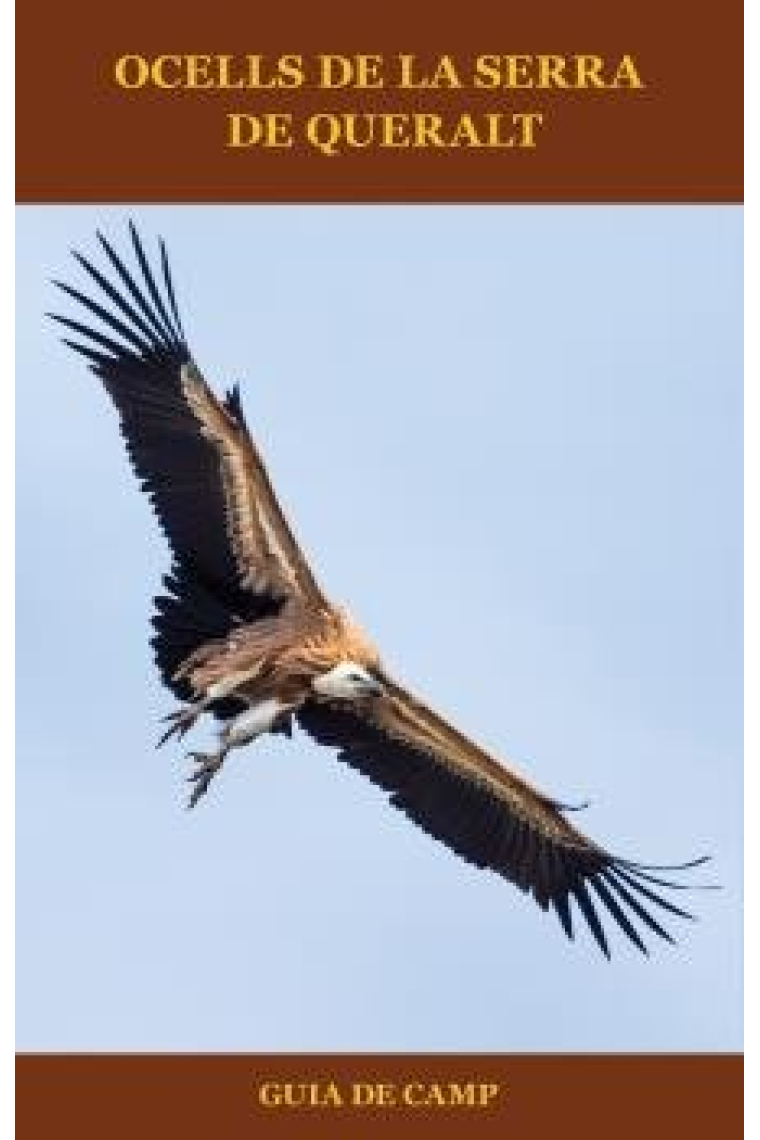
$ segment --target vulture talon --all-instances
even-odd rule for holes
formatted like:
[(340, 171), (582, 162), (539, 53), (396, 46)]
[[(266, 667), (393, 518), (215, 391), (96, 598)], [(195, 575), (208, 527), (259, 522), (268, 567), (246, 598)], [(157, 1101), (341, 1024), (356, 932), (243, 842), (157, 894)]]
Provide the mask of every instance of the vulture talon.
[(198, 704), (187, 705), (168, 714), (161, 719), (165, 723), (169, 723), (169, 728), (162, 734), (155, 748), (159, 748), (175, 734), (180, 741), (193, 726), (203, 710)]
[(219, 752), (210, 754), (199, 752), (190, 752), (187, 757), (194, 761), (196, 767), (187, 778), (189, 783), (195, 784), (188, 803), (189, 808), (193, 808), (201, 797), (205, 795), (213, 778), (221, 768), (228, 749), (223, 749)]

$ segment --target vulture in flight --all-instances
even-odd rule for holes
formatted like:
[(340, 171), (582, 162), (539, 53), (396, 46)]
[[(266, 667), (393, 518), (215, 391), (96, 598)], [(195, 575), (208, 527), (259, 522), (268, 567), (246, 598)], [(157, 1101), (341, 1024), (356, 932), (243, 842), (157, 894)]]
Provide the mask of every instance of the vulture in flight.
[(644, 954), (646, 930), (671, 942), (664, 916), (694, 917), (672, 900), (687, 885), (672, 875), (703, 863), (704, 858), (673, 866), (651, 866), (622, 859), (584, 836), (567, 817), (569, 808), (536, 789), (518, 772), (494, 758), (389, 676), (375, 647), (345, 610), (324, 595), (277, 501), (260, 454), (249, 432), (237, 386), (220, 399), (209, 387), (193, 357), (183, 329), (164, 243), (152, 268), (135, 227), (130, 223), (132, 256), (123, 258), (101, 234), (102, 268), (74, 252), (90, 283), (90, 295), (64, 282), (54, 282), (78, 307), (74, 315), (49, 314), (66, 329), (65, 343), (85, 358), (115, 403), (130, 459), (170, 544), (174, 562), (155, 601), (153, 649), (162, 680), (180, 703), (160, 743), (175, 733), (180, 738), (206, 713), (222, 723), (216, 752), (192, 752), (190, 807), (199, 802), (230, 751), (269, 733), (291, 733), (293, 723), (382, 788), (392, 803), (426, 832), (476, 867), (488, 868), (532, 896), (544, 911), (553, 910), (570, 939), (580, 916), (605, 955), (610, 953), (602, 918), (612, 919)]

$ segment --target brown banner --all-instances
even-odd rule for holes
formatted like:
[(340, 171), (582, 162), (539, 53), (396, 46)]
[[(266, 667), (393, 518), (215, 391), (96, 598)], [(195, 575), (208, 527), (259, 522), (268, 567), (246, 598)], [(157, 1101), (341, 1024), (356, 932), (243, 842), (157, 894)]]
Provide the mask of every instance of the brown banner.
[(685, 1135), (690, 1140), (729, 1140), (742, 1134), (742, 1058), (738, 1056), (450, 1056), (300, 1056), (24, 1055), (17, 1058), (18, 1139), (60, 1136), (88, 1140), (182, 1136), (185, 1140), (257, 1136), (323, 1138), (392, 1136), (445, 1137), (563, 1136), (564, 1140), (655, 1140)]
[[(740, 201), (742, 197), (742, 6), (735, 0), (718, 6), (646, 0), (619, 6), (603, 0), (522, 4), (477, 0), (444, 6), (388, 0), (368, 13), (349, 3), (251, 5), (240, 0), (200, 5), (136, 0), (109, 6), (97, 0), (71, 0), (65, 5), (20, 5), (17, 14), (17, 194), (19, 201), (233, 201)], [(328, 68), (323, 55), (343, 56)]]

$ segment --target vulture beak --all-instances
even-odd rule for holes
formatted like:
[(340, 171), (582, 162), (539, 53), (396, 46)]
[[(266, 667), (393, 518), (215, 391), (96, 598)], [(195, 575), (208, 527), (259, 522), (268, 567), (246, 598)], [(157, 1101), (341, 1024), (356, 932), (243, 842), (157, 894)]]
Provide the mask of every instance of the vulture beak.
[(374, 675), (370, 675), (372, 685), (367, 687), (369, 695), (376, 697), (380, 697), (386, 695), (387, 690), (385, 685)]

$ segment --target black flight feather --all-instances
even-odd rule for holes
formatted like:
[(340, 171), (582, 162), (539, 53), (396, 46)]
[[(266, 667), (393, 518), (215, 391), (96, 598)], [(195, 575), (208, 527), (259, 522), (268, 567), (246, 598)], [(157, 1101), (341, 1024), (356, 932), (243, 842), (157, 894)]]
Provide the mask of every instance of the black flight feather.
[[(192, 360), (184, 335), (164, 242), (159, 243), (161, 273), (154, 275), (133, 222), (129, 227), (137, 268), (131, 271), (102, 234), (97, 235), (115, 280), (80, 253), (73, 252), (77, 263), (101, 292), (97, 300), (64, 281), (54, 283), (93, 323), (65, 314), (49, 314), (76, 337), (63, 340), (88, 360), (116, 404), (129, 455), (142, 487), (148, 494), (175, 556), (172, 573), (163, 580), (167, 593), (157, 598), (152, 643), (163, 682), (182, 700), (191, 696), (186, 682), (173, 680), (179, 664), (204, 641), (224, 637), (236, 623), (278, 613), (283, 600), (242, 586), (226, 525), (226, 507), (218, 453), (212, 443), (203, 436), (199, 422), (187, 402), (182, 384), (182, 368)], [(244, 428), (239, 389), (228, 395), (226, 406)], [(240, 709), (238, 702), (231, 700), (212, 707), (219, 713)]]
[[(597, 848), (565, 845), (542, 832), (480, 781), (464, 778), (408, 742), (386, 736), (369, 718), (349, 709), (308, 702), (297, 714), (298, 724), (320, 744), (338, 749), (338, 758), (370, 778), (390, 795), (390, 802), (432, 836), (474, 865), (491, 869), (524, 891), (530, 891), (542, 908), (552, 907), (569, 939), (574, 937), (571, 904), (573, 898), (597, 945), (608, 958), (611, 950), (599, 914), (588, 890), (593, 891), (603, 911), (644, 955), (648, 952), (637, 922), (671, 943), (673, 938), (647, 909), (647, 902), (662, 907), (680, 918), (692, 918), (690, 914), (653, 891), (636, 864), (619, 859)], [(691, 860), (683, 869), (701, 865), (701, 861)], [(687, 883), (672, 883), (672, 887), (687, 888)]]

